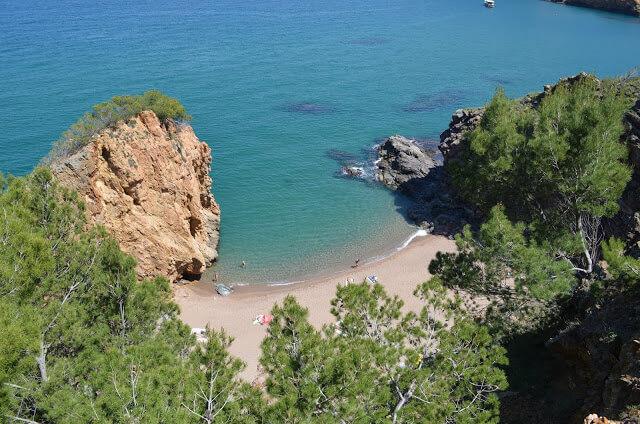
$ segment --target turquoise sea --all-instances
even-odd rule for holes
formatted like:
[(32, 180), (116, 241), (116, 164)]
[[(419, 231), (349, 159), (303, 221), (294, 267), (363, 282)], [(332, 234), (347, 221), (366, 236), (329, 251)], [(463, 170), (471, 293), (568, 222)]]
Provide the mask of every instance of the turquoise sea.
[(403, 216), (403, 199), (377, 186), (335, 176), (339, 165), (332, 150), (346, 151), (359, 160), (366, 159), (377, 139), (397, 133), (413, 137), (437, 139), (458, 107), (484, 105), (499, 84), (513, 97), (537, 90), (563, 76), (585, 71), (604, 76), (621, 75), (639, 65), (640, 20), (593, 10), (563, 6), (536, 0), (497, 0), (495, 10), (484, 8), (481, 0), (264, 0), (168, 1), (0, 0), (0, 172), (21, 175), (28, 173), (50, 149), (53, 142), (90, 107), (113, 96), (157, 89), (180, 100), (194, 117), (193, 126), (198, 136), (213, 148), (213, 192), (222, 209), (220, 258), (215, 270), (225, 282), (288, 282), (348, 265), (358, 257), (364, 262), (394, 251), (415, 231)]

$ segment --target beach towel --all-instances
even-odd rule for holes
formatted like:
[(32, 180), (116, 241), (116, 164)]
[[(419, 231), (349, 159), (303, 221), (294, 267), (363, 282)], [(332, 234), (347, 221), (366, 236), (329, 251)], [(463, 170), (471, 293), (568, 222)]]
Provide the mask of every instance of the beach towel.
[(260, 314), (258, 315), (257, 315), (253, 322), (254, 325), (269, 325), (273, 318), (273, 315)]

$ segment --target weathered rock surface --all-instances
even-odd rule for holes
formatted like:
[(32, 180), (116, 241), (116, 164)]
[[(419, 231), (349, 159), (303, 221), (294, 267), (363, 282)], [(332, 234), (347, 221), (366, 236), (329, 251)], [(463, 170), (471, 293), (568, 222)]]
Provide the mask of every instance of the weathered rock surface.
[(199, 141), (190, 126), (177, 124), (171, 121), (163, 125), (152, 111), (144, 111), (137, 116), (110, 129), (106, 129), (89, 144), (73, 155), (52, 164), (52, 170), (62, 184), (78, 191), (86, 202), (89, 223), (103, 225), (119, 242), (122, 250), (134, 256), (138, 263), (137, 271), (139, 278), (166, 276), (171, 282), (183, 276), (197, 276), (216, 259), (219, 234), (220, 211), (210, 191), (212, 182), (209, 175), (212, 152), (206, 143)]
[(473, 131), (481, 121), (485, 108), (483, 107), (460, 109), (453, 114), (448, 129), (441, 133), (440, 138), (440, 143), (439, 148), (443, 155), (445, 166), (451, 162), (456, 161), (464, 147), (462, 141), (466, 132)]
[(640, 314), (640, 300), (628, 293), (609, 296), (586, 306), (585, 313), (577, 317), (576, 322), (547, 342), (547, 346), (551, 351), (560, 356), (573, 372), (575, 389), (583, 400), (580, 416), (584, 417), (587, 413), (595, 411), (606, 416), (617, 417), (630, 406), (640, 404)]
[[(386, 140), (377, 148), (379, 156), (378, 168), (380, 181), (391, 188), (396, 189), (402, 187), (405, 191), (408, 190), (407, 183), (426, 177), (432, 169), (439, 165), (428, 154), (415, 144), (404, 137), (397, 135), (393, 135)], [(407, 194), (411, 194), (410, 190)]]
[(586, 417), (583, 424), (635, 424), (640, 423), (640, 410), (632, 410), (627, 413), (621, 420), (610, 420), (603, 416), (599, 416), (596, 414), (591, 414)]
[(631, 180), (628, 184), (619, 203), (621, 209), (612, 219), (603, 221), (605, 232), (607, 236), (614, 236), (622, 239), (632, 248), (640, 249), (640, 132), (640, 92), (637, 101), (631, 110), (626, 113), (625, 118), (626, 131), (622, 138), (627, 144), (629, 151), (629, 160), (630, 164), (633, 168), (633, 175)]
[(603, 10), (635, 16), (640, 16), (640, 0), (547, 0), (556, 3), (560, 3), (569, 5), (585, 7)]
[(431, 158), (427, 151), (404, 137), (395, 135), (387, 139), (377, 148), (379, 156), (377, 163), (378, 170), (377, 179), (390, 188), (406, 194), (415, 201), (407, 210), (407, 216), (425, 229), (435, 234), (451, 236), (461, 231), (464, 226), (469, 223), (476, 223), (477, 218), (471, 210), (465, 207), (445, 183), (445, 171), (442, 165)]

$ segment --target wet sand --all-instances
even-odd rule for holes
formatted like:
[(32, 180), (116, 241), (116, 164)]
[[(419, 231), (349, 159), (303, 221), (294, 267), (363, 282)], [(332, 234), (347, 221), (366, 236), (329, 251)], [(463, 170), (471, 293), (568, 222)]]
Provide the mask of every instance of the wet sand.
[(438, 251), (455, 251), (455, 242), (441, 236), (426, 236), (416, 238), (404, 249), (380, 261), (349, 268), (331, 276), (318, 277), (303, 283), (277, 286), (257, 285), (237, 286), (234, 293), (224, 299), (216, 293), (212, 282), (202, 281), (188, 286), (175, 286), (175, 299), (180, 307), (182, 320), (192, 327), (203, 327), (207, 324), (216, 329), (224, 328), (235, 340), (229, 350), (235, 356), (240, 358), (248, 364), (241, 376), (248, 381), (253, 381), (258, 375), (257, 367), (260, 350), (260, 344), (266, 333), (266, 326), (252, 325), (257, 314), (268, 314), (275, 303), (280, 302), (289, 294), (295, 296), (298, 302), (309, 309), (309, 321), (320, 330), (324, 323), (333, 322), (333, 317), (330, 313), (330, 301), (335, 295), (335, 288), (349, 277), (360, 283), (367, 276), (376, 275), (389, 294), (396, 294), (404, 301), (406, 310), (419, 310), (421, 303), (412, 294), (416, 286), (429, 279), (428, 265)]

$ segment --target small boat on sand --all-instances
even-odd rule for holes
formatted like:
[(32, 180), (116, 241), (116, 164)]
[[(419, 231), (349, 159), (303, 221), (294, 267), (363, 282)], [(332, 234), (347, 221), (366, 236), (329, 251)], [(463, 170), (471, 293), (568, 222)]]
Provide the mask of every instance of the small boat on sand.
[(216, 291), (223, 297), (225, 297), (232, 293), (235, 290), (231, 287), (226, 285), (219, 283), (215, 285)]
[(484, 0), (484, 5), (489, 8), (493, 8), (495, 7), (495, 3), (494, 0)]

